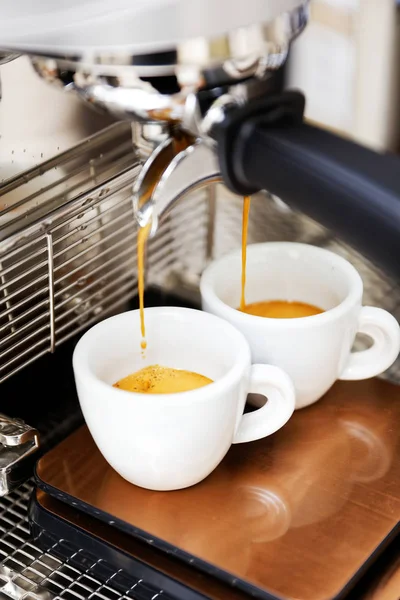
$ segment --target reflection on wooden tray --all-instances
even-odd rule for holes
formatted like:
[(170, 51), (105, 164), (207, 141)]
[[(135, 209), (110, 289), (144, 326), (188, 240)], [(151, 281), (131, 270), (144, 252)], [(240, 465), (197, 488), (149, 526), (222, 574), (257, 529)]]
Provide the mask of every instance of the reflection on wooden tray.
[(38, 479), (42, 487), (70, 502), (75, 502), (90, 513), (133, 535), (146, 531), (146, 538), (155, 545), (177, 547), (188, 555), (212, 565), (235, 577), (238, 587), (245, 583), (279, 597), (318, 600), (333, 599), (361, 574), (372, 557), (393, 535), (400, 520), (400, 454), (398, 450), (400, 431), (400, 388), (376, 379), (362, 382), (340, 382), (317, 404), (297, 412), (289, 423), (272, 437), (250, 444), (234, 446), (218, 469), (207, 480), (192, 488), (176, 492), (153, 492), (136, 487), (123, 480), (103, 459), (86, 428), (82, 428), (41, 459), (37, 468)]

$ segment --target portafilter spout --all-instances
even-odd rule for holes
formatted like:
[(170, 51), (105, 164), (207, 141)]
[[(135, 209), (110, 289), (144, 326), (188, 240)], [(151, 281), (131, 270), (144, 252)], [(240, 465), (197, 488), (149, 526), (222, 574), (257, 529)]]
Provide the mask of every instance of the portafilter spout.
[(213, 148), (200, 138), (194, 139), (178, 132), (180, 137), (170, 137), (159, 145), (146, 161), (134, 185), (133, 192), (133, 206), (136, 220), (142, 228), (151, 222), (150, 237), (156, 233), (158, 224), (179, 201), (190, 192), (207, 185), (219, 183), (222, 179), (219, 171), (218, 160)]

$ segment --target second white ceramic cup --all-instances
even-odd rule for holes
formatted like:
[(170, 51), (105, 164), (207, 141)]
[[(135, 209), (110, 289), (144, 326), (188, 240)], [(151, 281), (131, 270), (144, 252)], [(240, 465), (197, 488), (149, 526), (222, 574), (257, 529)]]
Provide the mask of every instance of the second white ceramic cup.
[[(293, 413), (295, 405), (294, 387), (289, 377), (279, 368), (266, 365), (251, 365), (250, 348), (244, 336), (226, 321), (201, 311), (175, 307), (156, 307), (145, 310), (147, 349), (144, 358), (141, 352), (140, 318), (138, 310), (124, 313), (107, 319), (92, 327), (78, 342), (73, 355), (73, 366), (78, 395), (84, 417), (96, 444), (107, 461), (122, 477), (139, 486), (156, 490), (172, 490), (194, 485), (211, 473), (224, 457), (232, 443), (242, 443), (268, 436), (283, 426)], [(214, 381), (205, 387), (185, 392), (169, 394), (144, 394), (128, 392), (111, 386), (119, 379), (144, 367), (154, 364), (197, 372), (210, 378)], [(254, 412), (243, 414), (247, 396), (251, 392), (264, 395), (269, 399), (266, 405)]]
[[(341, 257), (327, 250), (309, 245), (296, 243), (275, 242), (250, 245), (247, 249), (246, 303), (273, 300), (298, 301), (318, 306), (326, 312), (305, 318), (285, 319), (276, 319), (253, 316), (239, 311), (241, 288), (241, 249), (210, 264), (203, 273), (200, 285), (203, 309), (228, 321), (244, 334), (250, 344), (253, 362), (273, 364), (280, 367), (288, 373), (295, 385), (296, 393), (296, 408), (301, 408), (311, 404), (323, 396), (337, 379), (354, 380), (366, 379), (382, 373), (394, 363), (400, 351), (400, 332), (398, 323), (394, 317), (382, 309), (362, 306), (363, 285), (360, 275), (350, 263)], [(372, 339), (372, 347), (360, 352), (351, 352), (357, 332), (365, 334)]]

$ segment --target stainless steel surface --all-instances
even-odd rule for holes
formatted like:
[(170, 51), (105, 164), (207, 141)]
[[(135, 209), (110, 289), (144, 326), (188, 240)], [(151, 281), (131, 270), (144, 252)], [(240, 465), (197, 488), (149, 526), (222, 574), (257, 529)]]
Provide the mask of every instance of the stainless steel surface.
[[(0, 382), (45, 353), (52, 352), (58, 345), (99, 318), (101, 314), (121, 309), (136, 292), (136, 227), (132, 212), (131, 189), (140, 167), (129, 124), (117, 124), (79, 146), (3, 185), (0, 192)], [(163, 245), (169, 246), (169, 232), (167, 223), (159, 239), (150, 247), (149, 263)], [(168, 267), (170, 258), (166, 252), (153, 266), (152, 273), (154, 277)]]

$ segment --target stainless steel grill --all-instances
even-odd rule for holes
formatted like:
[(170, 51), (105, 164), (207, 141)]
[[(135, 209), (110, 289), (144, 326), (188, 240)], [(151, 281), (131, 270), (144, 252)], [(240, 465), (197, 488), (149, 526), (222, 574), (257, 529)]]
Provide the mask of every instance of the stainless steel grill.
[[(121, 308), (136, 292), (135, 246), (136, 234), (130, 199), (132, 183), (137, 174), (139, 161), (131, 140), (130, 125), (116, 125), (75, 149), (6, 184), (0, 192), (0, 201), (3, 207), (0, 218), (0, 382), (47, 352), (53, 352), (57, 346), (102, 315)], [(155, 254), (163, 244), (169, 245), (165, 227), (159, 238), (152, 243), (150, 252)], [(160, 258), (157, 264), (162, 270), (166, 267), (167, 258)], [(40, 186), (42, 176), (44, 185)]]
[[(136, 229), (131, 206), (131, 188), (139, 170), (140, 160), (129, 123), (117, 123), (74, 148), (7, 182), (0, 189), (0, 383), (47, 352), (54, 352), (59, 345), (106, 314), (121, 310), (137, 290), (136, 261)], [(147, 284), (196, 298), (199, 276), (208, 261), (240, 245), (242, 202), (221, 186), (193, 194), (172, 212), (149, 245), (147, 261)], [(384, 307), (400, 318), (400, 287), (347, 247), (331, 236), (329, 232), (303, 216), (292, 212), (278, 200), (260, 193), (253, 198), (249, 227), (249, 243), (270, 240), (297, 240), (328, 247), (348, 257), (361, 272), (365, 285), (365, 302)], [(386, 376), (396, 378), (397, 363)]]

